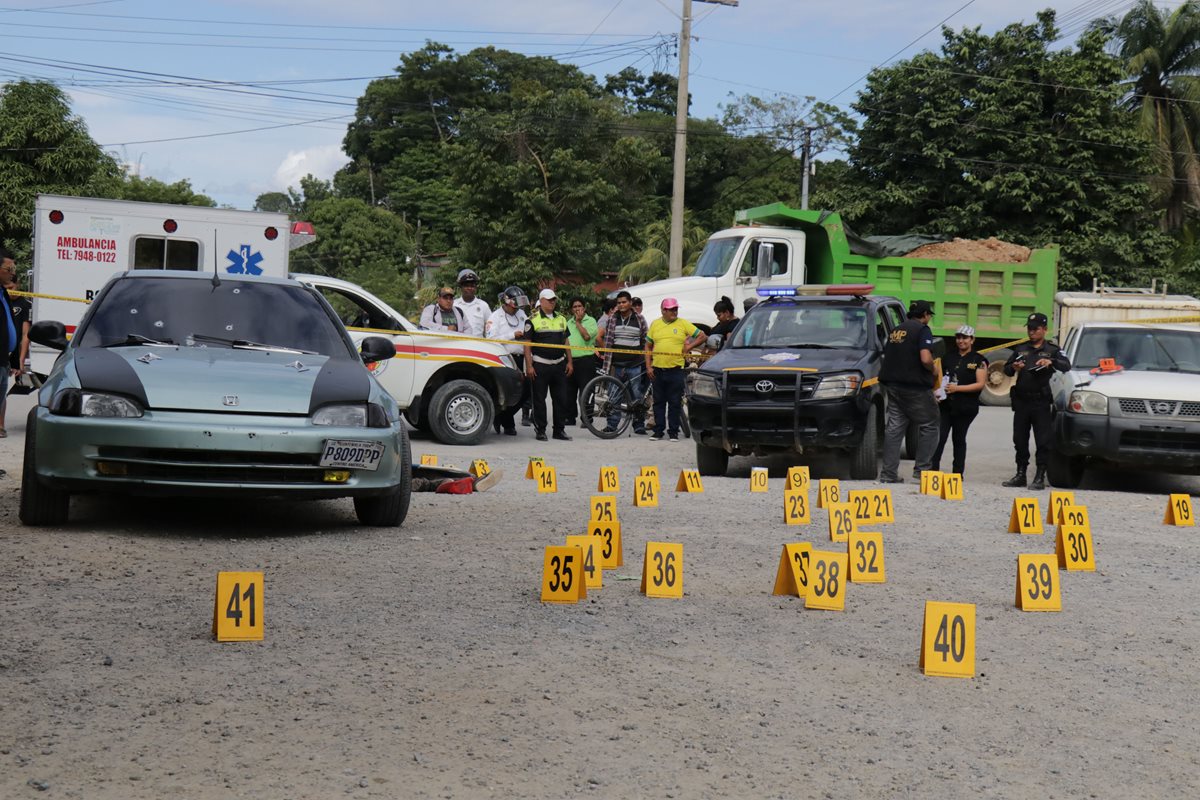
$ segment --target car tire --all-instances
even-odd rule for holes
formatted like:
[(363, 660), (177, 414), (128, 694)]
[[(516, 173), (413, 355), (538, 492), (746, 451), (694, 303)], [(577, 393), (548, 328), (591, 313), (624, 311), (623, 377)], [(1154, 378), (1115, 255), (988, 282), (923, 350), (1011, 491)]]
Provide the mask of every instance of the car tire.
[(697, 469), (701, 476), (724, 476), (728, 466), (729, 454), (721, 448), (710, 447), (697, 443), (696, 450)]
[(850, 454), (849, 474), (851, 479), (860, 480), (875, 480), (878, 476), (879, 435), (878, 424), (878, 409), (872, 404), (868, 411), (862, 441), (859, 447)]
[(407, 515), (411, 499), (412, 481), (411, 449), (407, 433), (402, 430), (402, 447), (401, 456), (402, 466), (400, 483), (387, 494), (375, 496), (354, 498), (354, 509), (361, 525), (373, 527), (397, 527), (402, 524)]
[(27, 419), (19, 510), (19, 517), (24, 524), (31, 526), (61, 525), (67, 521), (69, 512), (70, 493), (50, 488), (39, 481), (36, 468), (36, 407), (29, 412)]
[(447, 382), (435, 391), (428, 407), (428, 421), (431, 434), (440, 442), (451, 445), (471, 445), (479, 443), (491, 429), (495, 413), (494, 403), (487, 390), (473, 381), (461, 379)]
[(1049, 458), (1048, 469), (1048, 475), (1049, 481), (1052, 486), (1063, 489), (1076, 489), (1082, 481), (1085, 471), (1085, 458), (1077, 456), (1069, 456), (1052, 451)]

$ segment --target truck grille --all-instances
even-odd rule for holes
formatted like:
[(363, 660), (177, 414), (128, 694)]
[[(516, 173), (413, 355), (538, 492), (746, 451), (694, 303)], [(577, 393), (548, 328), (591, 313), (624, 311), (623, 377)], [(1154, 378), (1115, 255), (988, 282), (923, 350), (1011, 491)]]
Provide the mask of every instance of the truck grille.
[(816, 374), (778, 371), (761, 373), (747, 372), (727, 372), (725, 376), (727, 401), (730, 406), (745, 404), (762, 404), (792, 407), (797, 400), (805, 400), (811, 398), (820, 379)]
[(1190, 434), (1162, 431), (1126, 431), (1121, 434), (1119, 446), (1123, 447), (1194, 454), (1200, 453), (1200, 434)]
[(1141, 415), (1159, 417), (1200, 417), (1200, 402), (1138, 399), (1122, 398), (1117, 402), (1123, 415)]

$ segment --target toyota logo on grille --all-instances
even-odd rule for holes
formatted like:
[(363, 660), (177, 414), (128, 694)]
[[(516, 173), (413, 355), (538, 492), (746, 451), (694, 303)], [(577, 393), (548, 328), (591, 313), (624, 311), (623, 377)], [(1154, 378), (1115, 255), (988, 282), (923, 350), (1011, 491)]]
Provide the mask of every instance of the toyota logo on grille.
[(1166, 402), (1158, 402), (1153, 404), (1154, 413), (1162, 415), (1170, 414), (1173, 410), (1173, 404)]
[(761, 394), (769, 394), (773, 392), (775, 388), (775, 384), (771, 381), (766, 379), (758, 381), (755, 385), (755, 391)]

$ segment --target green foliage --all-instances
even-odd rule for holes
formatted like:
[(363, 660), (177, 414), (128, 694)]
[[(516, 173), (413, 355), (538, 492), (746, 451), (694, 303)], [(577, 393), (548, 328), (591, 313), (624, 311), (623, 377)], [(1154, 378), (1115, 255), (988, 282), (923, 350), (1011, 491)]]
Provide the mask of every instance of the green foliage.
[(21, 80), (0, 87), (0, 242), (24, 259), (32, 234), (31, 223), (36, 195), (42, 193), (84, 196), (118, 197), (122, 174), (115, 159), (103, 151), (90, 136), (82, 119), (72, 114), (65, 94), (52, 83)]
[[(670, 218), (656, 220), (644, 227), (641, 238), (647, 244), (637, 259), (623, 266), (618, 276), (620, 281), (635, 284), (666, 278), (669, 274)], [(683, 275), (692, 274), (709, 232), (704, 228), (691, 223), (690, 215), (685, 214), (683, 242)]]
[(1121, 66), (1116, 58), (1106, 53), (1104, 33), (1093, 30), (1080, 38), (1075, 49), (1050, 50), (1058, 36), (1049, 10), (1032, 25), (1014, 24), (989, 37), (976, 30), (944, 31), (942, 54), (923, 53), (908, 61), (873, 71), (855, 107), (865, 118), (858, 141), (850, 150), (855, 179), (872, 189), (863, 232), (936, 232), (971, 238), (995, 236), (1035, 247), (1057, 241), (1064, 248), (1059, 281), (1063, 288), (1090, 284), (1092, 276), (1116, 284), (1133, 284), (1147, 275), (1161, 275), (1173, 243), (1159, 233), (1150, 212), (1150, 189), (1141, 178), (1152, 170), (1149, 151), (1133, 120), (1119, 109)]
[(194, 191), (188, 180), (182, 180), (169, 184), (155, 178), (130, 175), (121, 183), (119, 198), (134, 201), (164, 203), (210, 207), (215, 207), (216, 203), (213, 199)]
[(253, 210), (290, 214), (288, 216), (295, 216), (303, 202), (303, 198), (290, 187), (287, 192), (270, 192), (259, 195), (256, 199)]

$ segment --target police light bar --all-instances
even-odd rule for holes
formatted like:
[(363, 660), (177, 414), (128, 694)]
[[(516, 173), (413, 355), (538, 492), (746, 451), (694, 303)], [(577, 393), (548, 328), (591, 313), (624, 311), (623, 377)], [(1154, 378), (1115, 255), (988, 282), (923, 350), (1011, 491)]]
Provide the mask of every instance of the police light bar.
[(788, 287), (761, 287), (756, 290), (757, 295), (761, 297), (796, 296), (798, 287), (790, 286)]
[(870, 294), (876, 288), (871, 284), (852, 284), (848, 285), (831, 285), (826, 287), (826, 295), (848, 295), (861, 296)]
[(823, 295), (836, 296), (840, 295), (859, 296), (870, 294), (874, 289), (874, 285), (868, 284), (844, 284), (840, 285), (812, 285), (765, 287), (758, 288), (756, 292), (760, 297), (801, 296), (819, 296)]

